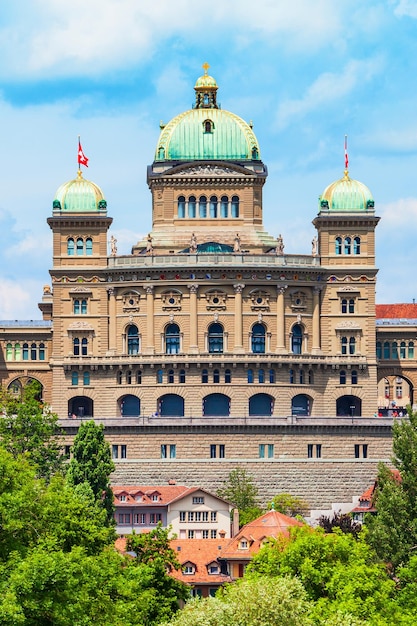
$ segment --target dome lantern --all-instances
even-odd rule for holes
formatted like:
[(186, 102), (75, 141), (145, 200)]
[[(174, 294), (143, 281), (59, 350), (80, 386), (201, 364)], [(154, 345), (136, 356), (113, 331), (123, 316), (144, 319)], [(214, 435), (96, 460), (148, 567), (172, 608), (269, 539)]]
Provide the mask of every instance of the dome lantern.
[(107, 204), (102, 191), (96, 184), (83, 178), (81, 170), (78, 170), (77, 178), (69, 181), (61, 185), (56, 192), (53, 202), (53, 215), (62, 215), (66, 213), (91, 213), (107, 215)]
[(196, 95), (195, 109), (215, 109), (219, 108), (217, 104), (217, 93), (218, 87), (215, 79), (208, 75), (209, 63), (203, 63), (204, 75), (198, 78), (194, 87)]
[(359, 181), (350, 178), (348, 170), (345, 169), (343, 177), (327, 186), (323, 193), (319, 198), (319, 214), (325, 214), (339, 212), (345, 213), (348, 212), (359, 212), (374, 213), (374, 199), (368, 187)]

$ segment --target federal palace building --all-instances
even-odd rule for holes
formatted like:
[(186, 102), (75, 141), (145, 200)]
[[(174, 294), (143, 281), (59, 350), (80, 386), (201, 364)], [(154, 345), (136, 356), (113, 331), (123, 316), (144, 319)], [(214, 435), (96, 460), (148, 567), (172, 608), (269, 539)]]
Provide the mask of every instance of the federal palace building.
[(18, 395), (31, 379), (41, 383), (43, 400), (58, 414), (68, 449), (81, 421), (93, 418), (104, 425), (116, 465), (113, 484), (183, 484), (216, 490), (234, 467), (242, 467), (254, 476), (264, 501), (282, 490), (304, 498), (315, 508), (350, 500), (374, 482), (378, 462), (391, 460), (391, 423), (416, 401), (412, 394), (417, 384), (417, 305), (375, 305), (375, 234), (379, 219), (370, 189), (350, 176), (347, 169), (322, 192), (311, 219), (316, 231), (309, 255), (287, 254), (282, 236), (269, 234), (263, 227), (263, 188), (268, 175), (252, 125), (217, 104), (217, 83), (206, 71), (196, 82), (194, 106), (162, 126), (147, 180), (152, 200), (152, 228), (142, 241), (132, 242), (131, 255), (120, 255), (109, 229), (113, 220), (102, 189), (79, 173), (60, 187), (52, 198), (49, 224), (54, 241), (49, 285), (44, 286), (39, 321), (0, 321), (0, 375), (2, 385)]

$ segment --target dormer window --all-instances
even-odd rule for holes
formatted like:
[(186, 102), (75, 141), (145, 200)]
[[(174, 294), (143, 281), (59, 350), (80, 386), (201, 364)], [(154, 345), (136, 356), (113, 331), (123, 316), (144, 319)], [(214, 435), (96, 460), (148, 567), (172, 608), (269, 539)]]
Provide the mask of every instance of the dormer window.
[(245, 539), (241, 539), (239, 543), (239, 549), (248, 549), (248, 541)]
[(195, 572), (195, 566), (191, 563), (187, 563), (183, 568), (183, 574), (190, 575), (194, 574)]
[(205, 120), (204, 123), (204, 132), (207, 133), (212, 133), (214, 128), (214, 125), (212, 121), (210, 120)]
[(219, 565), (215, 563), (213, 563), (208, 566), (208, 573), (211, 574), (218, 574), (219, 572)]
[(160, 499), (159, 498), (158, 494), (152, 494), (151, 499), (152, 501), (156, 502)]
[(126, 502), (127, 498), (126, 495), (121, 494), (120, 496), (119, 494), (119, 501), (122, 502)]

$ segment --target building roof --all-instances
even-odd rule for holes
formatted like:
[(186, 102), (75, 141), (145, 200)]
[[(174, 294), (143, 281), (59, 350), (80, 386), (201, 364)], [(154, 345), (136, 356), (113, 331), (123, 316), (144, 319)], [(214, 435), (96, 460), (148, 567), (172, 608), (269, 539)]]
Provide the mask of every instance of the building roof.
[[(115, 499), (121, 495), (125, 495), (127, 499), (123, 501), (117, 500), (117, 506), (141, 506), (148, 507), (149, 505), (156, 506), (165, 506), (194, 493), (198, 492), (202, 492), (225, 503), (230, 507), (232, 506), (229, 502), (206, 490), (199, 487), (190, 487), (177, 485), (151, 486), (146, 486), (142, 485), (136, 486), (128, 485), (130, 486), (113, 486), (112, 488)], [(158, 501), (152, 500), (152, 495), (158, 494)], [(138, 496), (141, 498), (138, 500)]]
[(411, 303), (399, 303), (395, 304), (376, 304), (376, 319), (417, 319), (417, 304)]
[(322, 195), (319, 199), (320, 213), (335, 212), (374, 212), (374, 201), (371, 193), (367, 186), (360, 182), (350, 178), (347, 170), (345, 170), (344, 176), (340, 179), (330, 184), (324, 191)]
[[(272, 509), (255, 520), (243, 526), (237, 534), (229, 542), (223, 553), (223, 558), (228, 559), (245, 560), (249, 560), (259, 551), (266, 539), (280, 536), (289, 537), (289, 528), (296, 526), (300, 527), (305, 525), (296, 519), (285, 515)], [(247, 541), (247, 548), (241, 548), (242, 539)]]
[(71, 180), (61, 185), (56, 192), (53, 204), (53, 211), (54, 215), (60, 215), (68, 212), (73, 213), (92, 213), (90, 212), (105, 214), (107, 213), (107, 205), (102, 190), (93, 182), (83, 178), (81, 170), (78, 170), (77, 178)]
[[(360, 512), (364, 513), (369, 512), (376, 513), (376, 509), (373, 504), (373, 499), (375, 491), (377, 487), (377, 479), (375, 482), (363, 492), (359, 498), (359, 505), (352, 509), (350, 513)], [(401, 478), (400, 472), (396, 469), (391, 469), (391, 474), (395, 481), (400, 482)]]
[[(177, 558), (183, 567), (188, 564), (192, 564), (196, 570), (191, 574), (186, 574), (181, 570), (172, 571), (171, 575), (175, 578), (189, 585), (217, 585), (232, 581), (230, 575), (220, 574), (220, 564), (218, 560), (222, 555), (225, 548), (230, 539), (219, 538), (217, 539), (177, 539), (171, 540), (170, 545), (176, 553)], [(209, 574), (209, 566), (212, 564), (217, 564), (219, 569), (218, 573)]]

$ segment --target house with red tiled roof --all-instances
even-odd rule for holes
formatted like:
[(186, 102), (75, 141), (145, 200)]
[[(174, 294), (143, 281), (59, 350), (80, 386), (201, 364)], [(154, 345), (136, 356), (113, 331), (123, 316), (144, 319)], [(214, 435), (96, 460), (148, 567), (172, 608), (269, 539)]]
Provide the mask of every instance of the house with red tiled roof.
[(125, 535), (134, 532), (145, 532), (150, 530), (160, 523), (163, 527), (172, 526), (172, 532), (180, 539), (215, 539), (219, 537), (221, 532), (227, 538), (231, 537), (230, 520), (231, 504), (215, 495), (201, 488), (176, 485), (152, 486), (113, 486), (115, 510), (116, 532), (120, 535)]
[(240, 530), (229, 542), (222, 553), (221, 560), (224, 564), (224, 570), (230, 574), (232, 580), (242, 577), (246, 567), (253, 557), (262, 547), (267, 540), (271, 538), (284, 537), (289, 537), (291, 527), (304, 526), (304, 524), (296, 519), (285, 515), (275, 510), (270, 510), (255, 520), (243, 526)]
[[(366, 513), (376, 514), (377, 511), (373, 504), (375, 491), (377, 487), (377, 480), (359, 497), (357, 506), (351, 510), (351, 514), (354, 520), (359, 523), (363, 523)], [(398, 470), (392, 468), (391, 472), (396, 481), (401, 481), (401, 476)]]

